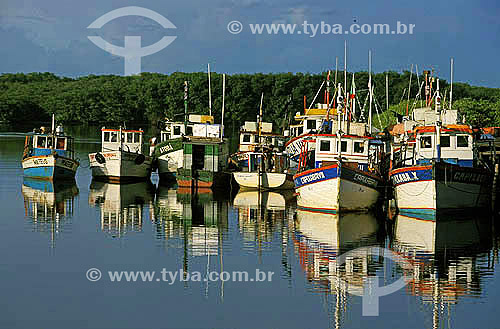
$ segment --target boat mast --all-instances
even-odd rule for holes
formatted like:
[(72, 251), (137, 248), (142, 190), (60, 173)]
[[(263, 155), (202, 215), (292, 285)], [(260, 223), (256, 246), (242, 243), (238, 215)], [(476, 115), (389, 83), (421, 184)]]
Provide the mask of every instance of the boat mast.
[(187, 132), (187, 124), (188, 102), (188, 81), (185, 81), (184, 84), (184, 105), (185, 109), (184, 114), (184, 124), (185, 132)]
[(210, 64), (208, 64), (208, 84), (209, 102), (209, 114), (211, 117), (212, 113), (212, 106), (211, 89), (211, 77), (210, 68)]
[(372, 104), (373, 94), (371, 74), (371, 50), (369, 50), (369, 80), (368, 84), (369, 92), (369, 115), (368, 119), (369, 131), (370, 136), (372, 133)]
[(451, 68), (450, 87), (449, 106), (450, 111), (452, 108), (452, 100), (453, 82), (453, 72), (454, 60), (455, 59), (451, 58), (451, 62), (450, 64)]
[(441, 149), (440, 140), (441, 134), (440, 130), (441, 124), (441, 107), (440, 105), (441, 101), (441, 97), (439, 91), (439, 79), (437, 79), (436, 93), (435, 106), (436, 121), (435, 125), (436, 129), (436, 148), (437, 154), (436, 161), (440, 163), (441, 157)]
[(341, 161), (341, 122), (342, 102), (341, 85), (342, 84), (338, 83), (337, 104), (337, 112), (338, 116), (337, 129), (337, 137), (338, 141), (337, 150), (339, 161)]
[(327, 104), (327, 116), (326, 120), (329, 121), (330, 103), (330, 71), (328, 71), (327, 78), (327, 88), (326, 86), (327, 98), (326, 102)]
[(225, 86), (226, 74), (223, 74), (223, 86), (222, 103), (222, 108), (221, 113), (222, 111), (221, 126), (221, 142), (224, 136), (224, 121), (225, 103)]
[(406, 112), (406, 116), (408, 116), (409, 110), (409, 104), (411, 88), (412, 72), (413, 68), (413, 64), (411, 65), (410, 74), (409, 85), (408, 89), (407, 102)]
[[(53, 112), (52, 117), (52, 127), (51, 132), (53, 138), (55, 135), (55, 115)], [(54, 149), (55, 139), (54, 141), (53, 139), (51, 148)]]
[(344, 100), (346, 100), (347, 94), (346, 96), (347, 90), (347, 42), (345, 39), (344, 56)]

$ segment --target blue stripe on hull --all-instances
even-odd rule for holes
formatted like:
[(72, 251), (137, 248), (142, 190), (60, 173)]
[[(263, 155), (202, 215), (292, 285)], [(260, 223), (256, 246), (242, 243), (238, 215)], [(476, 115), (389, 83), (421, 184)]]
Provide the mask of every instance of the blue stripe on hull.
[(45, 167), (40, 167), (24, 168), (24, 175), (27, 177), (43, 179), (73, 179), (75, 176), (75, 172), (61, 167), (55, 167), (55, 171), (53, 166), (49, 166)]
[(431, 221), (435, 221), (436, 219), (436, 210), (434, 209), (428, 209), (408, 208), (400, 208), (398, 213), (404, 216), (409, 217), (420, 220)]

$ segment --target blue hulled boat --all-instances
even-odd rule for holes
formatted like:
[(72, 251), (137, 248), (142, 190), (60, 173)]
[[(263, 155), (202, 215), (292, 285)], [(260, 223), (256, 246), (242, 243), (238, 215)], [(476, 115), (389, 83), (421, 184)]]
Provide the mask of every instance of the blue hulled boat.
[(64, 134), (62, 127), (60, 125), (54, 130), (54, 122), (51, 131), (47, 131), (44, 126), (39, 129), (35, 129), (33, 133), (26, 136), (22, 162), (24, 176), (33, 178), (50, 180), (63, 179), (74, 179), (79, 163), (74, 157), (73, 138)]

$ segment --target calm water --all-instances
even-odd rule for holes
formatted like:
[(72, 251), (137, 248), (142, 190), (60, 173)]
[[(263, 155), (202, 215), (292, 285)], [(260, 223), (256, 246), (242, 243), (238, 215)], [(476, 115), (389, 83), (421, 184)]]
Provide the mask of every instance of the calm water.
[[(74, 186), (44, 184), (23, 180), (20, 162), (24, 136), (6, 128), (0, 138), (0, 197), (3, 215), (0, 224), (0, 247), (2, 251), (0, 291), (1, 295), (0, 328), (392, 328), (498, 328), (498, 309), (500, 286), (498, 258), (498, 234), (495, 228), (496, 221), (482, 214), (470, 219), (456, 219), (437, 224), (399, 216), (391, 228), (370, 214), (351, 214), (340, 218), (295, 211), (293, 194), (238, 192), (230, 189), (221, 195), (203, 194), (192, 196), (185, 191), (159, 186), (154, 175), (151, 184), (114, 185), (92, 182), (86, 154), (99, 148), (97, 132), (87, 129), (77, 130), (77, 156), (83, 160)], [(155, 271), (158, 277), (161, 270), (192, 273), (247, 271), (252, 279), (256, 271), (275, 272), (272, 281), (184, 281), (112, 282), (107, 271)], [(380, 276), (380, 285), (388, 285), (404, 275), (406, 287), (380, 299), (379, 317), (362, 316), (362, 298), (358, 296), (367, 277)], [(404, 269), (381, 255), (367, 255), (365, 246), (376, 246), (389, 249), (410, 265)], [(91, 267), (102, 271), (102, 278), (95, 282), (88, 281), (86, 274)], [(356, 249), (357, 253), (348, 258), (345, 264), (337, 264), (337, 255)]]

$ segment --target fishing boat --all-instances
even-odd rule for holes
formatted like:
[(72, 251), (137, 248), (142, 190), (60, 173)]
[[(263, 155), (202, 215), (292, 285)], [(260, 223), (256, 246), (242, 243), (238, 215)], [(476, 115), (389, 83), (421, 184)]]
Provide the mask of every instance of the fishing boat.
[[(264, 136), (264, 130), (268, 133), (272, 132), (272, 125), (268, 125), (267, 129), (264, 128), (264, 122), (262, 122), (262, 112), (263, 94), (262, 94), (257, 125), (257, 132), (253, 139), (249, 139), (255, 144), (246, 145), (246, 166), (241, 167), (239, 171), (233, 173), (234, 178), (241, 188), (260, 189), (294, 189), (293, 177), (289, 170), (288, 166), (289, 162), (286, 154), (280, 151), (279, 147), (275, 147), (268, 142), (272, 142), (272, 138)], [(243, 135), (243, 139), (247, 136), (253, 135)], [(242, 144), (239, 145), (241, 150)]]
[[(371, 110), (368, 123), (358, 122), (352, 122), (346, 119), (352, 115), (353, 109), (348, 102), (344, 102), (342, 96), (342, 88), (340, 83), (336, 91), (337, 97), (337, 108), (332, 110), (328, 108), (326, 120), (322, 123), (323, 131), (317, 134), (312, 134), (308, 137), (303, 137), (297, 172), (294, 176), (295, 189), (297, 194), (297, 203), (298, 209), (314, 212), (325, 213), (337, 213), (341, 211), (361, 211), (373, 208), (379, 200), (383, 180), (380, 168), (384, 147), (383, 142), (370, 136), (371, 130)], [(330, 111), (337, 115), (337, 120), (328, 120)], [(327, 83), (327, 97), (329, 100), (329, 83)], [(369, 82), (370, 96), (373, 90)], [(327, 107), (331, 104), (327, 100)]]
[(233, 172), (233, 177), (242, 189), (274, 189), (281, 190), (294, 189), (293, 175), (288, 172), (288, 165), (287, 156), (282, 153), (276, 153), (271, 150), (264, 150), (260, 152), (248, 152), (248, 165), (241, 171)]
[(73, 146), (73, 138), (64, 134), (62, 126), (55, 127), (54, 115), (52, 121), (52, 128), (49, 132), (44, 126), (39, 129), (34, 129), (33, 133), (26, 136), (22, 162), (24, 176), (33, 178), (50, 180), (69, 179), (74, 179), (79, 163), (75, 158)]
[(92, 175), (95, 179), (113, 182), (126, 182), (149, 179), (151, 172), (152, 158), (144, 155), (142, 151), (143, 143), (143, 129), (136, 130), (124, 129), (121, 127), (118, 129), (109, 129), (104, 127), (101, 129), (102, 137), (102, 141), (101, 152), (91, 153), (89, 156), (90, 167), (92, 171)]
[[(437, 220), (439, 213), (473, 211), (477, 209), (488, 209), (491, 204), (493, 173), (478, 162), (474, 150), (474, 132), (470, 126), (458, 123), (456, 110), (442, 110), (439, 89), (438, 79), (435, 98), (427, 97), (426, 102), (427, 107), (415, 109), (413, 113), (413, 120), (403, 123), (410, 129), (402, 134), (392, 147), (391, 156), (391, 169), (389, 173), (389, 177), (392, 183), (395, 202), (400, 214), (408, 214), (423, 220)], [(432, 79), (429, 83), (426, 75), (426, 82), (432, 87)], [(434, 111), (430, 105), (434, 102)]]
[(157, 168), (159, 177), (162, 182), (170, 182), (175, 181), (176, 170), (182, 167), (183, 159), (183, 136), (192, 134), (192, 126), (185, 126), (184, 122), (174, 122), (167, 119), (166, 121), (161, 123), (161, 129), (157, 137), (153, 137), (151, 141), (150, 152), (150, 156), (154, 159), (152, 164)]
[[(273, 133), (273, 124), (268, 122), (261, 122), (259, 127), (259, 119), (257, 122), (246, 121), (243, 126), (240, 126), (238, 151), (230, 156), (231, 160), (240, 169), (249, 167), (248, 161), (250, 153), (254, 152), (259, 148), (263, 146), (276, 151), (283, 151), (285, 143), (288, 137), (279, 134)], [(259, 129), (260, 127), (260, 137), (259, 134)]]
[[(177, 173), (176, 178), (178, 186), (182, 188), (190, 188), (195, 190), (200, 188), (205, 189), (227, 188), (230, 184), (231, 174), (227, 171), (229, 155), (227, 139), (224, 138), (224, 126), (223, 122), (224, 116), (225, 73), (223, 79), (222, 118), (221, 124), (214, 124), (213, 117), (200, 115), (196, 116), (190, 115), (189, 119), (198, 122), (191, 122), (192, 126), (192, 135), (183, 137), (183, 160), (182, 167), (177, 169)], [(185, 105), (185, 124), (187, 127), (188, 89), (188, 82), (185, 81), (185, 91), (184, 95)]]

